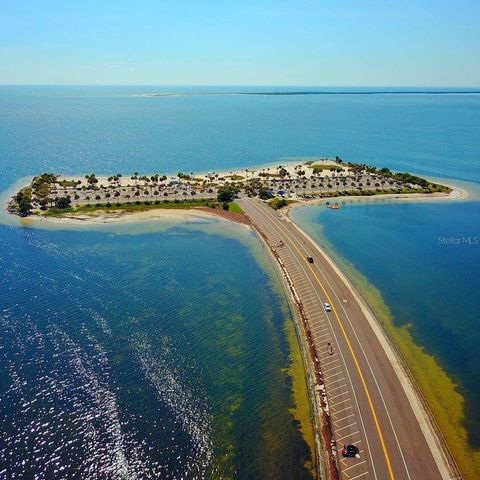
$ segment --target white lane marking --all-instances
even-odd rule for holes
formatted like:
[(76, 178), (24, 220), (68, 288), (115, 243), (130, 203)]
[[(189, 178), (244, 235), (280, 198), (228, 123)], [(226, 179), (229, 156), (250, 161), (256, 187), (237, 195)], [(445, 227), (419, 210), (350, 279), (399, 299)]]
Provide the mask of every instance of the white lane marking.
[(354, 422), (348, 425), (337, 429), (336, 432), (337, 433), (342, 430), (346, 428), (353, 427), (351, 426), (357, 425), (357, 422)]
[[(338, 419), (334, 420), (333, 423), (335, 424), (339, 424), (339, 423), (344, 421), (356, 415), (354, 414), (350, 414), (352, 415), (349, 415), (345, 417)], [(333, 416), (335, 416), (334, 414)]]
[(334, 408), (339, 405), (351, 400), (351, 398), (347, 398), (347, 399), (337, 402), (334, 404), (330, 404), (331, 407)]
[(339, 382), (340, 381), (345, 380), (345, 378), (343, 377), (341, 378), (336, 380), (332, 382), (329, 382), (329, 386), (330, 386), (334, 384)]
[(343, 469), (342, 471), (343, 473), (351, 469), (359, 466), (367, 462), (365, 461), (367, 460), (363, 460), (363, 461), (356, 463), (348, 467)]
[(352, 477), (348, 480), (354, 480), (363, 476), (369, 473), (368, 472), (367, 470), (366, 472), (364, 472), (354, 477)]
[[(363, 434), (368, 449), (370, 452), (370, 444), (362, 413), (360, 409), (357, 396), (351, 377), (350, 373), (347, 367), (347, 364), (342, 351), (340, 353), (343, 363), (351, 388), (355, 401), (363, 432)], [(292, 255), (295, 258), (304, 274), (304, 278), (306, 278), (316, 293), (321, 303), (323, 303), (319, 293), (315, 288), (310, 277), (305, 270), (304, 265), (293, 254), (292, 248), (291, 248), (287, 241), (285, 244)], [(255, 210), (260, 211), (260, 218), (263, 214), (266, 218), (268, 215), (268, 211), (262, 212), (261, 208), (252, 201), (245, 200)], [(339, 344), (336, 332), (333, 329), (330, 317), (326, 316), (327, 320), (330, 326), (337, 345)], [(375, 479), (378, 479), (373, 458), (371, 458), (371, 462)], [(285, 233), (286, 226), (280, 223), (281, 230)], [(290, 241), (293, 243), (301, 243), (292, 238), (289, 234)], [(340, 373), (341, 372), (336, 373), (328, 376), (329, 379)], [(276, 230), (279, 228), (272, 227)], [(327, 377), (323, 376), (325, 380)]]
[[(409, 479), (411, 479), (403, 452), (400, 446), (399, 440), (383, 395), (380, 388), (376, 377), (363, 347), (363, 346), (359, 340), (357, 333), (344, 306), (344, 302), (341, 301), (335, 290), (318, 265), (313, 265), (328, 285), (339, 303), (340, 307), (343, 311), (354, 334), (358, 344), (363, 354), (364, 359), (365, 359), (371, 374), (377, 387), (377, 390), (380, 396), (391, 427), (404, 465), (405, 470)], [(297, 241), (298, 244), (306, 254), (306, 248)], [(290, 241), (294, 242), (295, 238), (290, 237)], [(308, 244), (311, 244), (310, 240)]]
[(331, 362), (322, 363), (322, 366), (325, 367), (332, 364), (340, 362), (339, 361), (339, 359), (337, 358), (330, 361)]
[(327, 393), (327, 398), (329, 398), (330, 401), (337, 398), (343, 396), (341, 395), (345, 395), (349, 394), (349, 390), (348, 389), (344, 391), (331, 397), (328, 397), (328, 392)]
[(316, 338), (320, 339), (331, 335), (331, 334), (329, 331), (328, 333), (320, 335), (314, 334), (316, 337)]
[(353, 437), (355, 435), (360, 433), (359, 431), (355, 431), (355, 432), (347, 434), (341, 437), (337, 438), (337, 441), (340, 441), (348, 437)]
[[(358, 337), (356, 330), (353, 325), (348, 314), (345, 309), (344, 304), (338, 296), (335, 290), (318, 265), (315, 265), (316, 269), (326, 282), (335, 297), (339, 303), (340, 307), (343, 311), (354, 334), (358, 344), (362, 352), (371, 374), (374, 380), (381, 399), (396, 441), (399, 452), (402, 458), (405, 470), (409, 479), (411, 479), (404, 455), (398, 439), (398, 437), (382, 392), (379, 385), (363, 346)], [(299, 243), (301, 242), (297, 242), (303, 250), (306, 254), (306, 248)], [(295, 240), (295, 238), (290, 237), (291, 241)], [(308, 244), (311, 244), (310, 240)]]
[(342, 388), (347, 387), (347, 386), (346, 382), (345, 384), (338, 386), (332, 389), (328, 389), (327, 387), (327, 394), (331, 393), (336, 390)]
[(340, 370), (336, 372), (331, 374), (332, 375), (324, 375), (324, 380), (327, 384), (328, 380), (328, 379), (332, 378), (338, 375), (343, 374), (343, 370)]
[(404, 466), (406, 472), (409, 479), (411, 478), (403, 452), (392, 420), (387, 406), (384, 397), (370, 363), (362, 344), (359, 339), (356, 331), (350, 317), (345, 309), (343, 302), (341, 302), (335, 290), (321, 270), (320, 268), (317, 268), (318, 272), (323, 278), (329, 286), (334, 295), (338, 301), (345, 315), (352, 330), (366, 362), (369, 370), (373, 378), (384, 407), (386, 413), (396, 441), (398, 449), (402, 459)]
[(343, 367), (341, 366), (343, 365), (339, 364), (335, 366), (327, 369), (323, 369), (321, 370), (325, 373), (328, 373), (333, 370), (339, 367)]
[(343, 408), (343, 409), (336, 412), (333, 414), (338, 415), (340, 413), (341, 413), (349, 409), (352, 409), (353, 408), (352, 404), (351, 406), (349, 406), (345, 408)]
[(328, 331), (329, 331), (329, 327), (327, 326), (321, 325), (317, 325), (311, 328), (311, 330), (315, 332), (314, 333), (318, 334), (321, 333)]

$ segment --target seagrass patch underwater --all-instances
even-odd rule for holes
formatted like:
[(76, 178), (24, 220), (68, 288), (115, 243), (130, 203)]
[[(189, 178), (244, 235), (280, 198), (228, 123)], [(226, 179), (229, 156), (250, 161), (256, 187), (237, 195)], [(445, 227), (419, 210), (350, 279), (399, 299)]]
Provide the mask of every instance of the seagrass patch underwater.
[[(287, 370), (290, 350), (284, 327), (289, 318), (284, 295), (270, 274), (258, 262), (258, 255), (266, 255), (251, 232), (239, 226), (237, 235), (244, 240), (178, 226), (166, 230), (135, 235), (100, 231), (52, 231), (0, 227), (1, 276), (0, 396), (1, 476), (7, 478), (154, 478), (176, 479), (231, 478), (312, 478), (305, 466), (311, 453), (290, 410), (293, 399)], [(255, 254), (248, 243), (257, 245)]]

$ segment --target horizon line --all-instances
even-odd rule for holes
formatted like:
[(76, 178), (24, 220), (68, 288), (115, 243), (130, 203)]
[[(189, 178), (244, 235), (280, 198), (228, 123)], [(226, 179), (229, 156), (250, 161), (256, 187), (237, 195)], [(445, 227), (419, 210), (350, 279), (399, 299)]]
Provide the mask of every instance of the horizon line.
[(85, 87), (240, 87), (281, 88), (370, 88), (433, 88), (437, 89), (442, 88), (456, 88), (465, 89), (480, 88), (480, 84), (476, 85), (386, 85), (375, 84), (363, 85), (329, 85), (307, 84), (213, 84), (205, 84), (183, 83), (170, 84), (166, 83), (162, 84), (149, 84), (135, 83), (121, 84), (99, 83), (4, 83), (0, 82), (0, 86), (32, 86)]

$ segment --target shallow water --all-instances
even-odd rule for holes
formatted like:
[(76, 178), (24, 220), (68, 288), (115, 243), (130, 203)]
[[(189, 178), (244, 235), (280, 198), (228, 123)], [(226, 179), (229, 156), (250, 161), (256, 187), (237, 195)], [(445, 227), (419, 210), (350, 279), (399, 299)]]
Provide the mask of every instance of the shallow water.
[(303, 466), (310, 454), (288, 409), (292, 399), (287, 375), (283, 371), (288, 364), (289, 349), (284, 330), (286, 300), (271, 276), (259, 265), (257, 256), (265, 255), (253, 235), (237, 226), (239, 240), (180, 226), (156, 233), (125, 234), (112, 232), (48, 231), (0, 227), (1, 268), (3, 273), (0, 283), (1, 325), (0, 348), (1, 362), (0, 407), (2, 474), (5, 478), (53, 478), (124, 478), (311, 478)]
[(471, 446), (480, 448), (480, 433), (477, 427), (480, 420), (480, 376), (476, 365), (480, 352), (480, 334), (478, 328), (479, 305), (478, 300), (478, 273), (480, 269), (480, 202), (466, 202), (459, 205), (447, 202), (428, 203), (398, 202), (371, 202), (365, 201), (346, 202), (340, 210), (327, 209), (324, 205), (304, 207), (294, 211), (292, 218), (315, 237), (319, 243), (334, 246), (335, 251), (362, 273), (374, 287), (378, 288), (392, 313), (395, 326), (410, 325), (410, 331), (416, 343), (425, 347), (427, 352), (434, 355), (443, 367), (454, 380), (465, 399), (466, 417), (465, 422)]
[[(98, 231), (41, 230), (0, 226), (1, 309), (0, 416), (5, 463), (0, 463), (21, 478), (53, 476), (56, 468), (62, 475), (118, 478), (127, 471), (132, 477), (193, 478), (201, 476), (247, 478), (303, 478), (306, 448), (288, 411), (290, 399), (285, 375), (278, 369), (287, 365), (287, 347), (283, 332), (285, 301), (259, 263), (258, 244), (235, 240), (249, 237), (244, 229), (219, 236), (224, 228), (215, 223), (187, 225), (130, 225), (103, 227)], [(22, 177), (48, 171), (66, 174), (201, 171), (224, 170), (282, 161), (289, 157), (332, 156), (438, 177), (448, 177), (480, 183), (480, 95), (437, 94), (137, 97), (141, 93), (215, 91), (219, 88), (89, 87), (0, 87), (0, 191)], [(351, 207), (318, 215), (313, 211), (306, 215), (312, 228), (324, 224), (326, 237), (382, 291), (398, 323), (411, 322), (414, 338), (436, 356), (457, 382), (467, 401), (467, 425), (472, 445), (480, 444), (477, 434), (479, 380), (474, 367), (479, 352), (476, 332), (479, 246), (440, 244), (438, 237), (478, 235), (478, 204), (453, 203)]]

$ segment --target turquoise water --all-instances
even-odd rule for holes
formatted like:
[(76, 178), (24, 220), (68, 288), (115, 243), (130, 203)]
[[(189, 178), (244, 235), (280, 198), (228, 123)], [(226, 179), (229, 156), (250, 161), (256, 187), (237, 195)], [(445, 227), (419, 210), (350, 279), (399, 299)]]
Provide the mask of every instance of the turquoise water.
[(478, 161), (480, 95), (420, 95), (416, 94), (384, 95), (229, 96), (136, 97), (135, 94), (178, 91), (184, 93), (209, 90), (192, 88), (118, 87), (0, 87), (0, 144), (2, 175), (0, 187), (5, 187), (20, 177), (46, 170), (54, 170), (61, 173), (97, 172), (111, 173), (113, 169), (123, 173), (167, 171), (174, 172), (193, 169), (207, 171), (262, 164), (286, 157), (318, 155), (340, 155), (349, 160), (384, 165), (400, 170), (414, 169), (423, 174), (464, 179), (480, 179), (480, 165)]
[[(283, 332), (285, 301), (258, 260), (264, 258), (256, 241), (242, 228), (226, 234), (223, 222), (204, 225), (171, 225), (162, 229), (144, 225), (100, 230), (54, 231), (0, 226), (1, 312), (0, 410), (2, 467), (22, 478), (51, 478), (59, 467), (63, 476), (95, 478), (94, 469), (106, 478), (117, 478), (126, 473), (142, 478), (200, 478), (205, 475), (241, 478), (309, 478), (302, 465), (308, 453), (288, 408), (291, 403), (288, 378), (281, 371), (287, 364), (288, 349)], [(330, 155), (438, 177), (448, 177), (480, 183), (480, 95), (396, 93), (365, 95), (366, 88), (350, 93), (337, 88), (335, 94), (274, 96), (252, 95), (184, 95), (190, 93), (229, 92), (222, 88), (96, 87), (0, 87), (0, 191), (7, 188), (19, 178), (47, 171), (65, 173), (143, 173), (230, 169), (282, 161), (286, 158)], [(441, 244), (439, 237), (478, 236), (478, 203), (354, 206), (318, 216), (318, 210), (304, 210), (311, 229), (322, 223), (330, 241), (380, 288), (399, 323), (411, 322), (415, 339), (433, 353), (459, 384), (467, 400), (468, 426), (472, 444), (480, 444), (474, 427), (480, 417), (477, 398), (480, 387), (474, 365), (479, 353), (475, 322), (478, 318), (478, 246)], [(135, 95), (162, 92), (184, 93), (173, 97), (143, 97)]]

